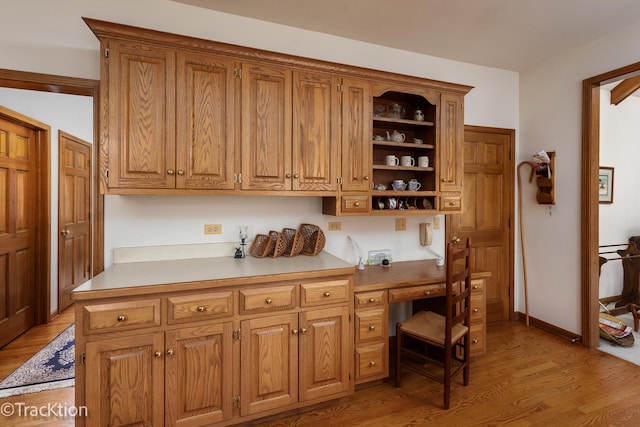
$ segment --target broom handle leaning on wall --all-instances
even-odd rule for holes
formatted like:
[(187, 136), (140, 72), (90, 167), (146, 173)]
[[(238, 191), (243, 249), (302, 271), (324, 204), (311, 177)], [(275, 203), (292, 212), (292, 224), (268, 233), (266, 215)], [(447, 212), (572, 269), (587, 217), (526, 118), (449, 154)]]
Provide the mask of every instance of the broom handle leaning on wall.
[(525, 303), (525, 307), (526, 325), (529, 326), (528, 292), (527, 275), (526, 264), (525, 245), (523, 221), (522, 198), (522, 189), (520, 173), (520, 168), (524, 165), (528, 165), (531, 167), (531, 171), (529, 181), (531, 183), (533, 178), (534, 170), (534, 164), (528, 161), (522, 161), (517, 168), (517, 175), (519, 203), (518, 210), (519, 208), (519, 223), (521, 246), (523, 268)]

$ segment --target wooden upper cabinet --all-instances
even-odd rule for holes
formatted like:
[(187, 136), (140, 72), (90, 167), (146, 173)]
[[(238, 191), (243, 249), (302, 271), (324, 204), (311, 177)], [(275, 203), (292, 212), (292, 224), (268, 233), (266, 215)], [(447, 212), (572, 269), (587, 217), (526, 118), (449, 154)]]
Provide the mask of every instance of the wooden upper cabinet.
[(440, 103), (440, 134), (438, 150), (438, 160), (439, 190), (442, 192), (458, 192), (462, 191), (462, 185), (464, 170), (464, 144), (463, 95), (442, 93)]
[(338, 91), (338, 80), (331, 75), (314, 72), (296, 71), (293, 74), (293, 143), (292, 147), (293, 157), (292, 190), (300, 190), (315, 191), (320, 190), (333, 191), (337, 189), (337, 177), (340, 161), (339, 153), (340, 137), (340, 101)]
[(371, 147), (372, 131), (371, 127), (372, 101), (370, 82), (344, 78), (341, 85), (342, 96), (341, 121), (342, 125), (341, 136), (341, 150), (342, 166), (341, 170), (342, 182), (342, 191), (366, 191), (371, 189)]
[(217, 189), (233, 189), (236, 160), (235, 151), (235, 94), (234, 61), (209, 55), (181, 52), (177, 52), (176, 116), (176, 188)]
[(255, 190), (290, 190), (292, 181), (291, 104), (291, 90), (292, 72), (288, 68), (245, 62), (242, 66), (242, 130), (241, 134), (242, 156), (242, 189)]
[(175, 97), (174, 93), (175, 81), (175, 53), (170, 50), (138, 42), (110, 41), (105, 55), (106, 67), (108, 71), (108, 131), (109, 170), (108, 186), (118, 188), (173, 188), (175, 184)]

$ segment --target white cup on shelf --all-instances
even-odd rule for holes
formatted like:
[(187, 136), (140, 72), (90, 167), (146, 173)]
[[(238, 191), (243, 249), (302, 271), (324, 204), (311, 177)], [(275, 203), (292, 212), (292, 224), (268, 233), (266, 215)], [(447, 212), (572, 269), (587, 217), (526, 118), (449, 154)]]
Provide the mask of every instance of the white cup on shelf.
[(429, 167), (429, 157), (427, 156), (419, 156), (418, 159), (418, 167)]
[(413, 157), (409, 156), (402, 156), (400, 162), (401, 165), (406, 167), (410, 167), (415, 166), (415, 160)]
[(397, 156), (393, 155), (387, 155), (386, 158), (386, 165), (391, 166), (398, 166), (400, 162), (399, 158)]

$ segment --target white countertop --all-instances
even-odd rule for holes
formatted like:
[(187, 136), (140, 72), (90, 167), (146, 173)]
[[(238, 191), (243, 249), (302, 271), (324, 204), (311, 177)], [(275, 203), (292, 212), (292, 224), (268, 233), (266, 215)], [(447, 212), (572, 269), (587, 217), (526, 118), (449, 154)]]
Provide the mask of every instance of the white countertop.
[(235, 259), (231, 257), (221, 257), (140, 262), (115, 264), (78, 287), (72, 292), (72, 296), (83, 292), (113, 290), (144, 286), (196, 282), (298, 273), (322, 270), (329, 270), (349, 268), (355, 271), (355, 267), (351, 264), (326, 252), (322, 252), (316, 256), (299, 255), (294, 257), (262, 258), (257, 258), (249, 256), (243, 259)]

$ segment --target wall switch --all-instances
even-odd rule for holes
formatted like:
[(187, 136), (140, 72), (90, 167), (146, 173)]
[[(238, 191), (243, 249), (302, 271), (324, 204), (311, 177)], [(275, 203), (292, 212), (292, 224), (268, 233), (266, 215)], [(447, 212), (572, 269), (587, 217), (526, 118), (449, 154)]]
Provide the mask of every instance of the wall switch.
[(204, 229), (204, 233), (205, 235), (216, 234), (221, 234), (222, 232), (222, 225), (220, 224), (205, 224)]
[(395, 221), (395, 231), (406, 231), (406, 218), (396, 218)]
[(341, 222), (329, 222), (328, 225), (328, 230), (331, 231), (337, 231), (341, 230)]
[(440, 217), (437, 216), (433, 218), (433, 229), (437, 230), (440, 229)]

